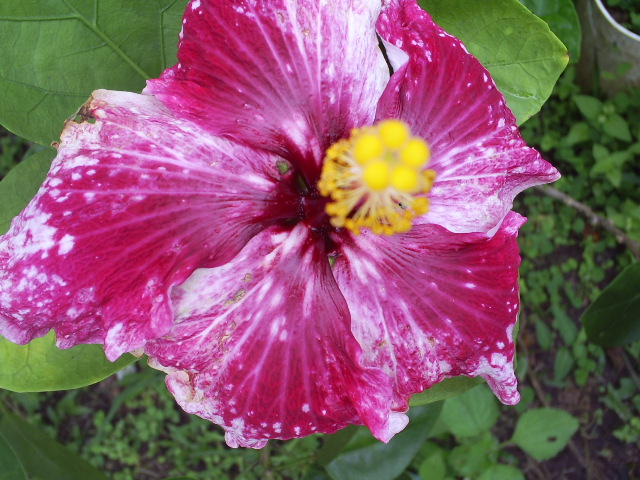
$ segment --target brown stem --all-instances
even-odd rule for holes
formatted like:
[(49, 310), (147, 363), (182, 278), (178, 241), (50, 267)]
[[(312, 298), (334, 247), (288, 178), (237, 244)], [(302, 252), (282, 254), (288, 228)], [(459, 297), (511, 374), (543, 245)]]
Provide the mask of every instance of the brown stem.
[(603, 229), (612, 235), (621, 244), (625, 245), (631, 252), (636, 259), (640, 259), (640, 243), (633, 240), (611, 220), (601, 216), (588, 206), (576, 200), (567, 194), (559, 190), (549, 186), (537, 186), (535, 189), (551, 197), (561, 201), (565, 204), (575, 209), (587, 218), (590, 223)]

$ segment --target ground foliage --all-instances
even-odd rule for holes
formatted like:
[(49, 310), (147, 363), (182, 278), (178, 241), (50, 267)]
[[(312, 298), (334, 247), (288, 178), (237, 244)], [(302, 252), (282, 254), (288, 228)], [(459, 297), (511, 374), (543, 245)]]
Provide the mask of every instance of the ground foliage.
[[(527, 460), (524, 468), (530, 472), (526, 478), (609, 479), (639, 478), (640, 472), (637, 453), (640, 444), (640, 383), (638, 375), (639, 343), (604, 350), (589, 342), (578, 320), (586, 308), (622, 269), (635, 261), (629, 249), (567, 205), (545, 194), (544, 188), (522, 195), (519, 206), (530, 219), (521, 234), (523, 263), (521, 269), (522, 305), (519, 339), (519, 365), (525, 398), (531, 398), (531, 405), (548, 405), (568, 411), (580, 420), (580, 428), (567, 449), (554, 459), (541, 464)], [(574, 70), (569, 68), (556, 87), (554, 95), (539, 115), (524, 126), (523, 133), (528, 142), (539, 147), (543, 154), (562, 171), (564, 177), (555, 186), (603, 217), (610, 219), (634, 242), (640, 240), (640, 172), (638, 161), (640, 150), (640, 89), (620, 93), (610, 98), (582, 94), (574, 82)], [(529, 408), (526, 399), (517, 409)]]

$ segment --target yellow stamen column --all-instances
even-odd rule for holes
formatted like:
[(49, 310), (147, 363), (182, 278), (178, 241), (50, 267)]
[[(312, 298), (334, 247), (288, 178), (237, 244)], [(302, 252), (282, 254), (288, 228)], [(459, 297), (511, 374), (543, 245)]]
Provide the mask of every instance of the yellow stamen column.
[(399, 120), (386, 120), (376, 125), (353, 130), (349, 139), (340, 140), (329, 148), (325, 157), (321, 178), (318, 185), (321, 194), (332, 199), (326, 206), (326, 211), (335, 227), (344, 227), (359, 235), (361, 228), (369, 228), (373, 233), (390, 235), (411, 229), (412, 219), (427, 212), (429, 204), (426, 195), (430, 190), (435, 178), (435, 171), (424, 169), (430, 157), (429, 147), (423, 139), (413, 137), (407, 125)]

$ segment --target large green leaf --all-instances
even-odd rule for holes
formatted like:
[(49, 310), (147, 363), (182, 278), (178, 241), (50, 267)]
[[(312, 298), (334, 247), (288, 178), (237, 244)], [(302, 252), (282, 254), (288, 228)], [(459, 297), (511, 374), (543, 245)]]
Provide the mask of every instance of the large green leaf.
[(444, 404), (441, 419), (448, 427), (451, 432), (457, 437), (475, 436), (487, 431), (495, 424), (499, 416), (499, 412), (496, 398), (487, 386), (472, 389), (465, 393), (456, 397), (448, 399)]
[(67, 350), (62, 350), (55, 347), (55, 335), (51, 332), (44, 337), (35, 339), (26, 345), (15, 345), (0, 336), (0, 388), (20, 392), (33, 392), (72, 389), (96, 383), (136, 361), (136, 357), (129, 354), (124, 355), (114, 362), (107, 361), (101, 346), (97, 345), (79, 345)]
[(640, 338), (640, 262), (635, 262), (620, 273), (601, 293), (582, 315), (581, 319), (590, 342), (606, 347), (618, 346), (634, 342)]
[(439, 416), (442, 404), (438, 403), (431, 405), (413, 408), (409, 412), (410, 422), (407, 428), (398, 434), (387, 444), (382, 443), (377, 440), (365, 429), (361, 428), (346, 446), (344, 452), (327, 465), (325, 469), (334, 480), (387, 480), (395, 478), (403, 472), (417, 453)]
[(573, 0), (520, 0), (531, 12), (545, 21), (551, 29), (567, 47), (571, 58), (571, 63), (577, 63), (580, 57), (581, 43), (581, 27), (579, 18)]
[(59, 443), (48, 437), (35, 427), (10, 412), (1, 412), (0, 417), (0, 439), (9, 444), (24, 470), (29, 476), (44, 480), (109, 480), (103, 474), (76, 454)]
[(518, 0), (494, 0), (490, 1), (466, 0), (420, 0), (421, 5), (433, 16), (434, 20), (446, 30), (463, 41), (470, 52), (477, 57), (490, 72), (497, 85), (520, 124), (537, 112), (549, 96), (555, 83), (568, 62), (568, 51), (557, 37), (552, 33), (546, 23), (531, 13)]
[(10, 226), (12, 219), (20, 213), (26, 206), (30, 200), (34, 197), (45, 178), (55, 154), (55, 150), (50, 148), (31, 155), (21, 162), (7, 174), (5, 178), (0, 181), (0, 234), (6, 233)]
[(479, 377), (468, 377), (460, 376), (444, 380), (421, 393), (413, 395), (410, 401), (410, 406), (416, 406), (431, 403), (442, 400), (462, 394), (485, 381)]
[(26, 474), (10, 445), (1, 435), (0, 437), (0, 480), (27, 480)]
[(542, 461), (551, 458), (564, 449), (579, 426), (579, 421), (565, 411), (551, 408), (539, 408), (525, 412), (519, 419), (511, 441), (520, 447), (537, 460)]
[(324, 467), (340, 455), (345, 447), (358, 432), (360, 427), (353, 425), (351, 425), (333, 434), (325, 435), (322, 446), (316, 454), (316, 463), (319, 465)]
[(58, 139), (65, 119), (72, 115), (89, 96), (94, 89), (103, 88), (118, 90), (139, 91), (145, 86), (145, 80), (159, 75), (163, 69), (175, 62), (178, 34), (181, 27), (180, 16), (188, 0), (21, 0), (0, 2), (0, 38), (5, 39), (0, 55), (0, 122), (13, 133), (46, 146)]

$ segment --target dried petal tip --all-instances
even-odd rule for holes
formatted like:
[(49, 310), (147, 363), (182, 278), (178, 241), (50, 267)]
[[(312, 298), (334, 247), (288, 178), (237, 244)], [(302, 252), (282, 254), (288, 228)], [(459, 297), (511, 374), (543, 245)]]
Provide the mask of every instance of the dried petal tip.
[(353, 130), (350, 138), (338, 141), (327, 150), (321, 177), (318, 186), (321, 194), (332, 199), (325, 208), (334, 227), (344, 227), (359, 235), (361, 227), (370, 229), (376, 234), (390, 235), (408, 231), (412, 225), (412, 219), (427, 212), (430, 204), (425, 196), (430, 190), (435, 178), (435, 171), (424, 169), (430, 157), (430, 149), (423, 139), (412, 136), (407, 124), (398, 120), (385, 120), (377, 125)]

